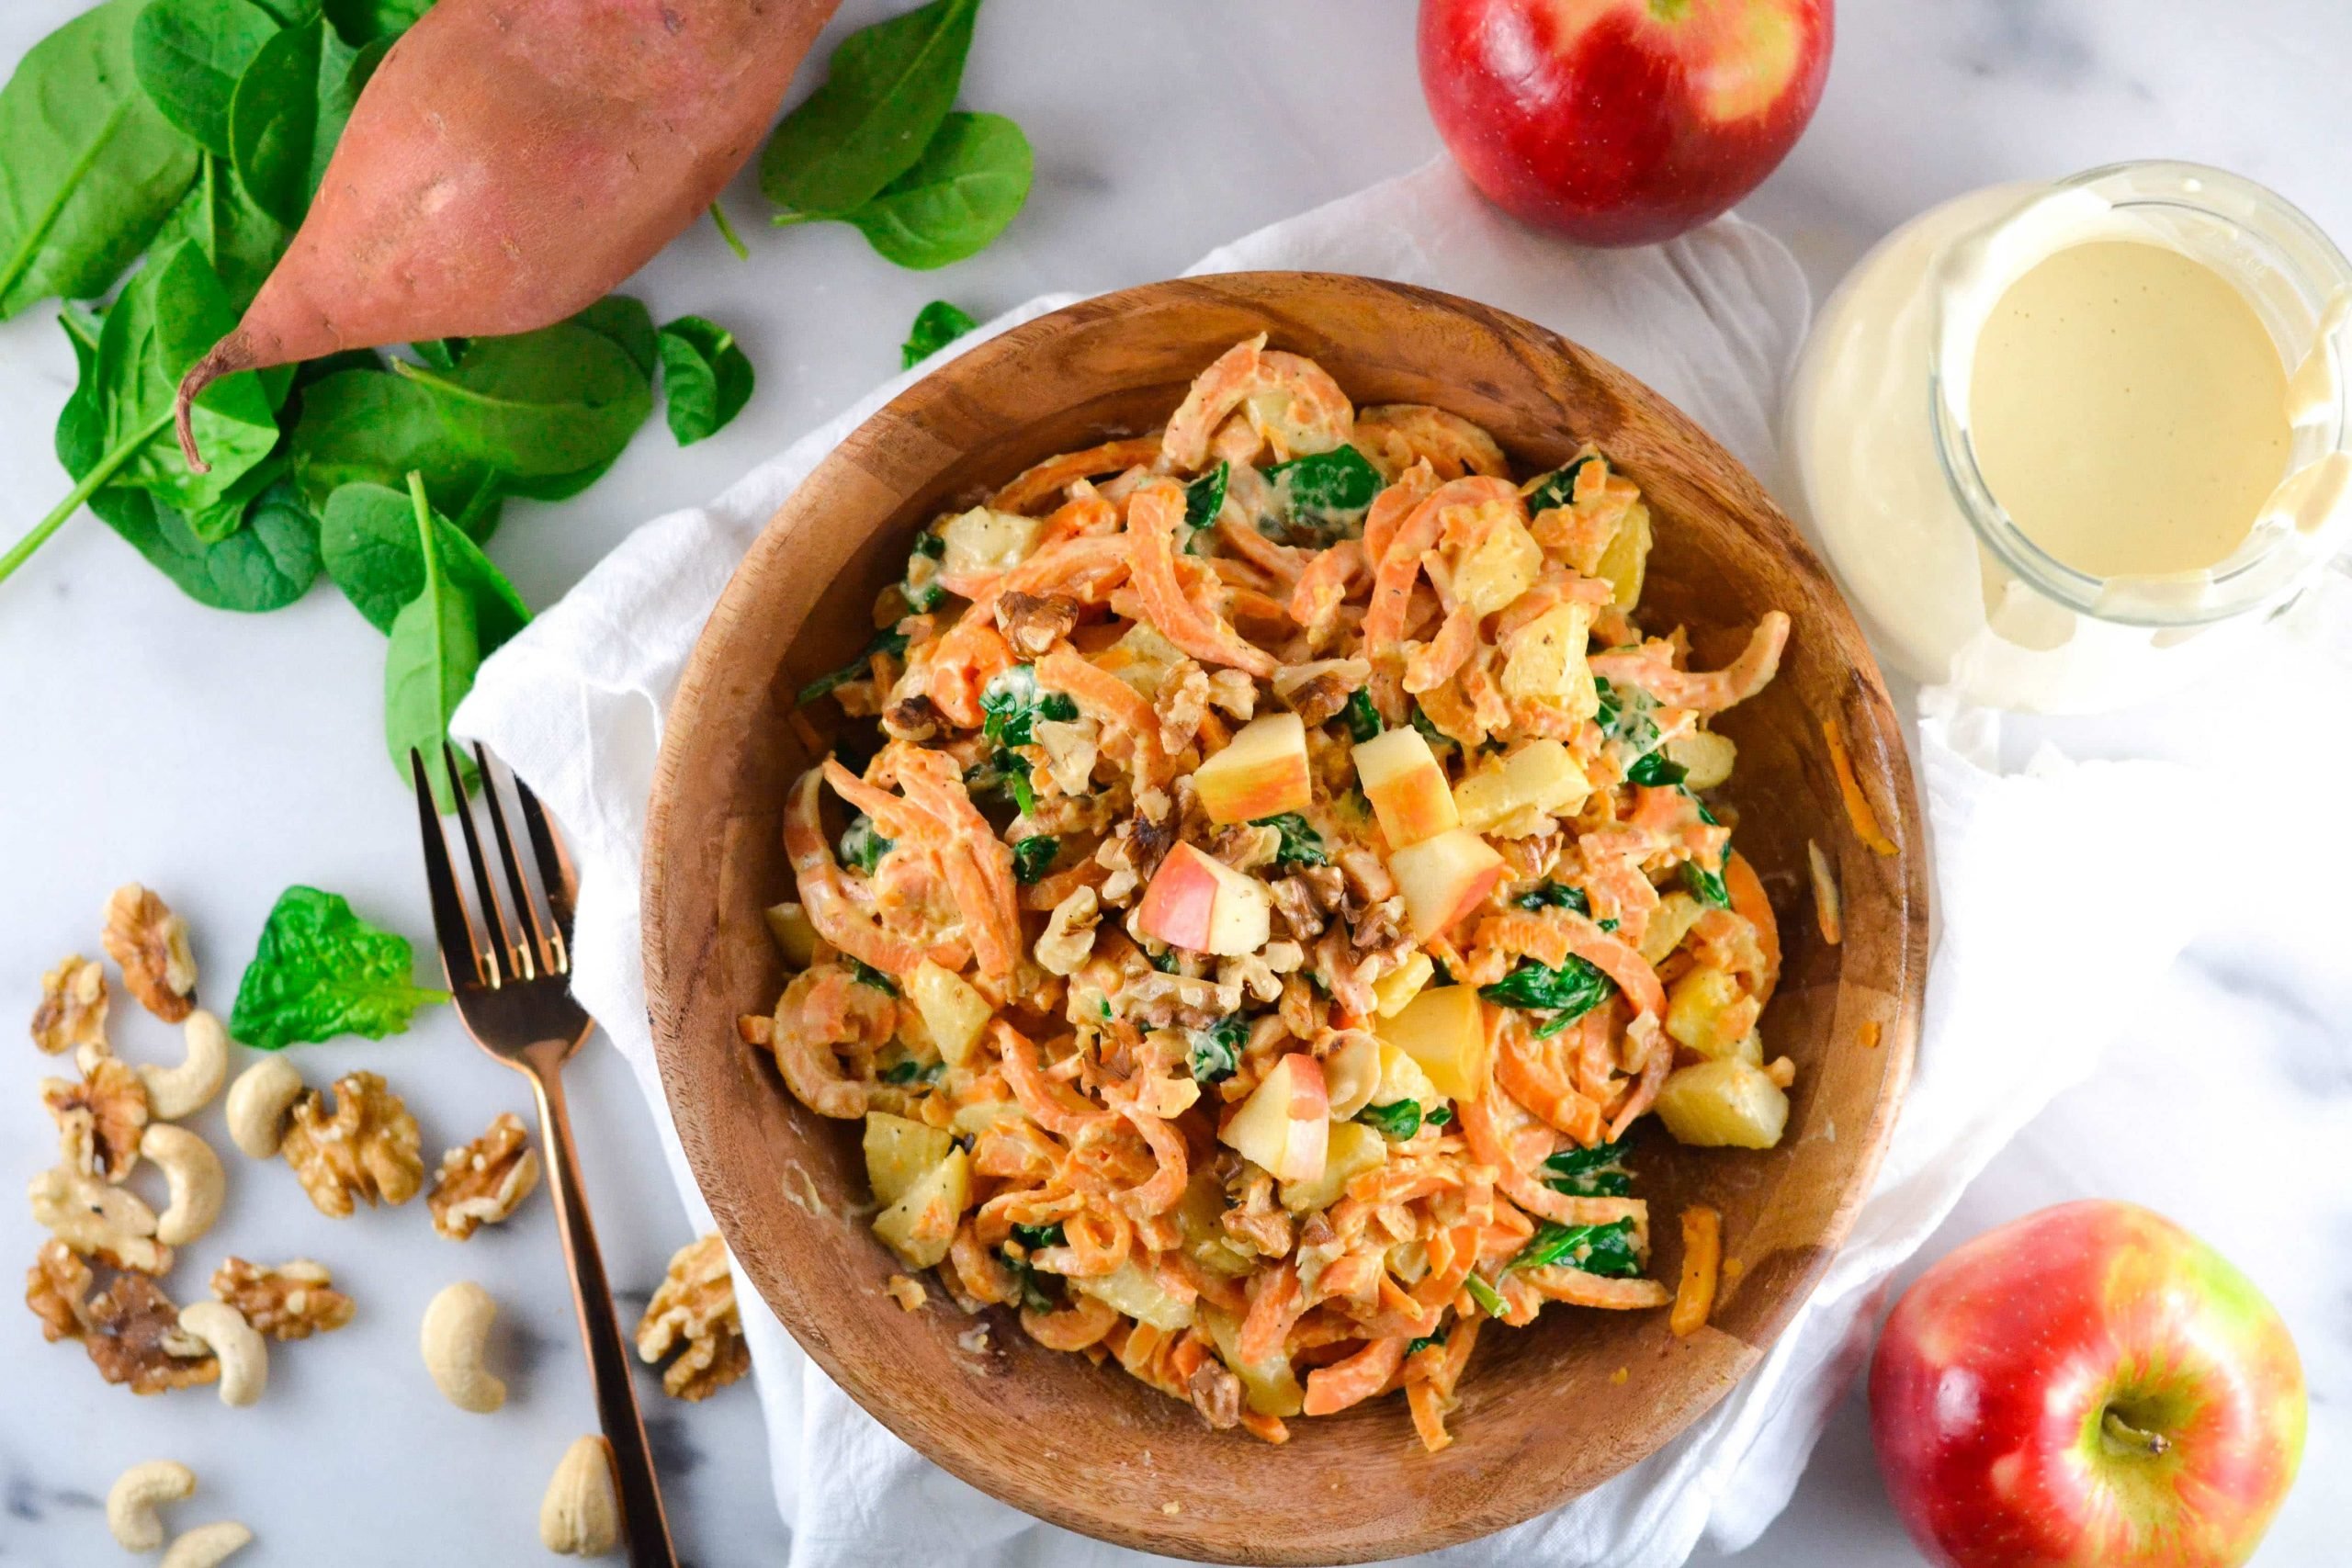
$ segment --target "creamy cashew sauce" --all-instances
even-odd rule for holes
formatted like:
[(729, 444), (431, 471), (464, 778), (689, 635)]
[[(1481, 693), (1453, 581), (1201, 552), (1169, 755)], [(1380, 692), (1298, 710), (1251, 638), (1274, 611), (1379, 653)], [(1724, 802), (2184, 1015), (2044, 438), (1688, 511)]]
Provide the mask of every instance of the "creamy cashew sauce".
[[(2041, 711), (2086, 711), (2144, 699), (2222, 654), (2254, 615), (2199, 626), (2132, 625), (2150, 604), (2197, 614), (2222, 578), (2282, 532), (2315, 534), (2344, 510), (2352, 460), (2334, 449), (2296, 466), (2297, 423), (2341, 419), (2343, 392), (2331, 340), (2347, 308), (2340, 295), (2305, 333), (2312, 344), (2293, 366), (2240, 285), (2153, 226), (2086, 188), (2011, 186), (1970, 194), (1918, 217), (1865, 257), (1825, 308), (1792, 385), (1787, 440), (1815, 532), (1883, 651), (1917, 680), (1952, 684), (1969, 701)], [(2075, 574), (2091, 609), (2071, 608), (1986, 548), (1969, 519), (1996, 509), (2035, 550)], [(1973, 456), (1976, 500), (1966, 503), (1955, 472)]]

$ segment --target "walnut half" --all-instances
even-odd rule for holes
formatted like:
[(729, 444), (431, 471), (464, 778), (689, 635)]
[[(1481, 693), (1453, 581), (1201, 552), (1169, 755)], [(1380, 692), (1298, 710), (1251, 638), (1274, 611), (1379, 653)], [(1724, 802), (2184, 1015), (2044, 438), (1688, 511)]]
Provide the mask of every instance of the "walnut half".
[(224, 1259), (210, 1279), (212, 1297), (238, 1310), (254, 1330), (282, 1341), (304, 1339), (315, 1332), (329, 1332), (347, 1325), (355, 1312), (352, 1298), (332, 1289), (332, 1276), (322, 1265), (300, 1258), (275, 1268), (259, 1266), (232, 1256)]
[(36, 1044), (44, 1054), (58, 1055), (83, 1044), (105, 1048), (108, 995), (102, 964), (74, 953), (63, 960), (42, 977), (42, 998), (32, 1017), (30, 1030)]
[(467, 1240), (481, 1224), (498, 1224), (509, 1217), (539, 1182), (539, 1161), (518, 1118), (513, 1112), (502, 1112), (484, 1134), (469, 1145), (448, 1150), (443, 1156), (428, 1202), (435, 1231), (450, 1240)]
[(81, 1337), (87, 1327), (87, 1303), (93, 1288), (93, 1273), (85, 1262), (62, 1241), (53, 1237), (43, 1245), (33, 1266), (28, 1270), (26, 1298), (28, 1305), (41, 1323), (44, 1338), (50, 1341)]
[(663, 1387), (670, 1396), (696, 1402), (743, 1376), (751, 1364), (723, 1244), (715, 1233), (683, 1247), (672, 1258), (666, 1278), (651, 1298), (636, 1331), (635, 1343), (641, 1360), (656, 1364), (682, 1344), (684, 1348), (663, 1371)]
[(346, 1075), (334, 1086), (335, 1107), (331, 1116), (320, 1091), (307, 1092), (292, 1108), (280, 1150), (319, 1212), (335, 1218), (349, 1217), (357, 1200), (398, 1205), (411, 1200), (423, 1186), (420, 1132), (413, 1116), (379, 1074), (362, 1071)]
[(106, 904), (102, 934), (104, 949), (122, 969), (126, 987), (147, 1010), (167, 1022), (182, 1021), (193, 1009), (198, 971), (189, 947), (187, 924), (156, 894), (135, 882), (118, 888)]
[(79, 1082), (53, 1077), (42, 1080), (41, 1097), (59, 1129), (62, 1159), (81, 1173), (119, 1184), (138, 1163), (141, 1136), (149, 1120), (149, 1100), (143, 1082), (134, 1068), (110, 1055), (94, 1052), (85, 1056), (84, 1078)]
[(133, 1393), (141, 1395), (218, 1382), (220, 1362), (201, 1339), (179, 1327), (178, 1310), (153, 1280), (138, 1274), (123, 1274), (89, 1303), (85, 1348), (107, 1383), (128, 1383)]

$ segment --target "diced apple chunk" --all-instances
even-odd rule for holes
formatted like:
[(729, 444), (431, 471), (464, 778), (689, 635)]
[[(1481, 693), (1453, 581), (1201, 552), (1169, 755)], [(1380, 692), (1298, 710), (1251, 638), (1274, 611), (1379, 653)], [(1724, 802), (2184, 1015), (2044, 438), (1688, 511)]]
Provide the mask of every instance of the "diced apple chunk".
[(1325, 1209), (1338, 1201), (1353, 1177), (1385, 1163), (1387, 1141), (1376, 1129), (1352, 1121), (1331, 1122), (1323, 1172), (1313, 1179), (1283, 1183), (1279, 1200), (1287, 1210), (1301, 1213)]
[(1305, 1392), (1284, 1351), (1279, 1349), (1261, 1363), (1244, 1361), (1239, 1351), (1239, 1319), (1204, 1302), (1197, 1308), (1197, 1321), (1206, 1328), (1219, 1357), (1242, 1382), (1245, 1401), (1253, 1413), (1284, 1418), (1301, 1415)]
[(1687, 893), (1678, 891), (1665, 895), (1653, 914), (1641, 940), (1640, 950), (1645, 960), (1655, 966), (1669, 955), (1705, 911), (1705, 907)]
[(889, 1113), (874, 1111), (865, 1114), (862, 1146), (870, 1184), (876, 1201), (885, 1205), (898, 1201), (927, 1171), (945, 1158), (955, 1144), (948, 1131)]
[(1304, 810), (1312, 801), (1307, 751), (1303, 719), (1295, 712), (1278, 712), (1256, 717), (1236, 733), (1226, 747), (1203, 761), (1193, 775), (1202, 806), (1212, 820), (1225, 826)]
[(1213, 1169), (1195, 1168), (1175, 1212), (1183, 1250), (1193, 1261), (1206, 1271), (1230, 1278), (1246, 1277), (1257, 1269), (1257, 1258), (1234, 1247), (1219, 1223), (1227, 1207), (1227, 1194)]
[(1376, 1011), (1381, 1017), (1393, 1017), (1413, 999), (1434, 976), (1434, 963), (1426, 953), (1416, 950), (1408, 955), (1404, 963), (1374, 983)]
[(1598, 574), (1611, 582), (1613, 606), (1622, 610), (1632, 610), (1638, 604), (1645, 579), (1646, 559), (1653, 542), (1652, 522), (1646, 503), (1637, 501), (1631, 505), (1599, 558)]
[(1506, 863), (1480, 836), (1466, 829), (1456, 829), (1393, 852), (1389, 868), (1401, 891), (1414, 935), (1423, 942), (1439, 935), (1485, 900), (1506, 874)]
[(934, 962), (925, 958), (908, 977), (906, 988), (941, 1055), (951, 1066), (967, 1066), (979, 1036), (993, 1015), (994, 1009), (975, 987)]
[(1392, 849), (1401, 849), (1454, 829), (1458, 824), (1457, 808), (1444, 773), (1424, 736), (1409, 727), (1392, 729), (1353, 747), (1352, 757), (1364, 795), (1372, 804), (1385, 840)]
[(1374, 1021), (1378, 1036), (1404, 1052), (1417, 1064), (1439, 1094), (1458, 1100), (1476, 1100), (1482, 1094), (1488, 1077), (1488, 1038), (1485, 1006), (1474, 987), (1452, 986), (1426, 989), (1395, 1017)]
[(970, 1198), (969, 1158), (961, 1148), (954, 1148), (878, 1215), (872, 1228), (900, 1259), (915, 1269), (933, 1267), (945, 1257), (961, 1215)]
[(1459, 558), (1452, 585), (1457, 599), (1482, 618), (1507, 606), (1534, 584), (1543, 567), (1542, 550), (1528, 530), (1506, 505), (1493, 504), (1490, 515), (1480, 520), (1486, 531), (1476, 544)]
[(1453, 790), (1453, 801), (1463, 827), (1483, 833), (1500, 830), (1505, 837), (1524, 837), (1552, 829), (1554, 818), (1574, 814), (1582, 807), (1590, 792), (1590, 784), (1560, 740), (1541, 739), (1467, 776)]
[(814, 962), (818, 935), (801, 903), (788, 901), (768, 907), (763, 912), (765, 922), (786, 963), (796, 968), (805, 969)]
[(1669, 1036), (1693, 1052), (1711, 1058), (1729, 1055), (1752, 1032), (1761, 1009), (1754, 998), (1742, 993), (1736, 978), (1727, 971), (1709, 965), (1699, 965), (1679, 977), (1670, 989), (1664, 1028)]
[(1731, 1146), (1764, 1150), (1779, 1144), (1791, 1109), (1786, 1095), (1763, 1069), (1735, 1055), (1676, 1069), (1668, 1078), (1657, 1098), (1655, 1109), (1669, 1133), (1681, 1144), (1699, 1146)]
[(1507, 643), (1509, 653), (1498, 682), (1507, 696), (1552, 705), (1572, 720), (1589, 718), (1598, 711), (1599, 698), (1586, 658), (1591, 618), (1591, 609), (1579, 602), (1559, 605), (1513, 633)]
[(949, 520), (942, 529), (944, 550), (940, 570), (950, 576), (970, 577), (1001, 572), (1025, 559), (1035, 547), (1044, 520), (983, 507), (972, 509)]
[(1070, 1279), (1069, 1287), (1104, 1302), (1118, 1311), (1171, 1334), (1192, 1326), (1195, 1318), (1193, 1303), (1171, 1295), (1131, 1258), (1108, 1275)]
[(1425, 1112), (1438, 1109), (1446, 1100), (1415, 1057), (1397, 1046), (1384, 1040), (1381, 1046), (1381, 1077), (1371, 1102), (1376, 1105), (1388, 1105), (1409, 1100), (1419, 1105)]
[(1265, 886), (1187, 843), (1179, 843), (1165, 856), (1146, 890), (1135, 918), (1141, 932), (1173, 946), (1226, 957), (1252, 953), (1265, 945), (1271, 931), (1271, 899)]
[(1223, 1129), (1219, 1139), (1281, 1181), (1306, 1181), (1317, 1178), (1324, 1168), (1329, 1135), (1329, 1100), (1321, 1064), (1305, 1052), (1295, 1052), (1279, 1059)]

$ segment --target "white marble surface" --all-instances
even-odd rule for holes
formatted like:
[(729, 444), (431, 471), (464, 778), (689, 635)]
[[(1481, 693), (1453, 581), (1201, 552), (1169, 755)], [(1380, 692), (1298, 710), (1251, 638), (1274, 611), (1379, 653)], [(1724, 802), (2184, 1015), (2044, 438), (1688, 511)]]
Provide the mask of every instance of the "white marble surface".
[[(965, 102), (1020, 118), (1040, 152), (1031, 208), (991, 253), (931, 276), (894, 272), (844, 229), (750, 232), (753, 261), (738, 265), (706, 228), (677, 243), (634, 286), (661, 317), (695, 310), (734, 326), (761, 369), (760, 395), (728, 433), (684, 453), (654, 424), (605, 481), (561, 507), (514, 506), (492, 550), (533, 604), (551, 600), (643, 516), (709, 493), (889, 370), (914, 308), (943, 294), (983, 316), (1043, 289), (1109, 288), (1167, 275), (1230, 236), (1413, 165), (1436, 146), (1417, 93), (1406, 0), (1189, 0), (1183, 6), (995, 0), (983, 17)], [(102, 1386), (77, 1350), (44, 1345), (28, 1314), (0, 1314), (0, 1562), (62, 1565), (114, 1562), (96, 1501), (124, 1463), (169, 1453), (198, 1467), (204, 1488), (175, 1518), (244, 1517), (262, 1537), (241, 1564), (530, 1563), (537, 1491), (561, 1446), (592, 1420), (545, 1198), (510, 1226), (459, 1247), (431, 1235), (421, 1205), (332, 1223), (311, 1212), (285, 1169), (231, 1159), (230, 1211), (172, 1281), (185, 1300), (220, 1255), (320, 1257), (361, 1302), (351, 1329), (280, 1350), (266, 1404), (231, 1412), (202, 1393), (141, 1401)], [(209, 999), (224, 1006), (270, 901), (290, 881), (337, 888), (374, 918), (421, 938), (427, 928), (407, 804), (379, 739), (381, 640), (325, 586), (283, 614), (246, 620), (198, 609), (85, 515), (0, 592), (0, 1013), (29, 1010), (35, 976), (70, 948), (94, 949), (98, 903), (122, 879), (150, 880), (192, 918)], [(2198, 0), (1848, 0), (1826, 98), (1806, 141), (1744, 209), (1788, 240), (1822, 289), (1875, 237), (1926, 204), (1973, 186), (2148, 154), (2206, 158), (2273, 184), (2339, 235), (2352, 236), (2352, 190), (2339, 177), (2352, 118), (2337, 73), (2352, 53), (2352, 13), (2328, 0), (2240, 0), (2222, 16)], [(2216, 1239), (2271, 1292), (2296, 1328), (2314, 1386), (2307, 1472), (2259, 1561), (2291, 1568), (2340, 1561), (2352, 1506), (2335, 1485), (2352, 1457), (2352, 1227), (2342, 1151), (2352, 1140), (2352, 926), (2339, 891), (2351, 869), (2339, 843), (2314, 864), (2308, 906), (2228, 912), (2154, 995), (2116, 998), (2139, 1031), (2097, 1080), (2063, 1097), (1965, 1199), (1930, 1253), (2010, 1215), (2085, 1192), (2145, 1201)], [(787, 1545), (766, 1490), (763, 1436), (746, 1392), (673, 1406), (647, 1382), (681, 1547), (702, 1568), (773, 1561)], [(633, 1307), (686, 1230), (625, 1069), (592, 1043), (573, 1078), (590, 1187), (616, 1280)], [(1880, 1490), (1858, 1401), (1848, 1402), (1789, 1509), (1742, 1565), (1912, 1562)], [(435, 1150), (525, 1101), (520, 1086), (436, 1016), (401, 1039), (304, 1048), (297, 1058), (313, 1082), (368, 1065), (407, 1094)], [(45, 309), (0, 326), (0, 532), (14, 536), (67, 488), (49, 446), (71, 359)], [(437, 1401), (414, 1357), (414, 1322), (435, 1288), (466, 1275), (508, 1303), (501, 1352), (515, 1393), (499, 1417), (465, 1416)], [(51, 1157), (33, 1084), (51, 1066), (18, 1047), (16, 1111), (0, 1112), (0, 1169), (23, 1180)], [(2084, 754), (2196, 753), (2211, 736), (2129, 716), (2054, 732)], [(75, 0), (17, 0), (0, 8), (0, 67), (79, 7)], [(132, 1017), (118, 1032), (126, 1054), (159, 1057), (176, 1047), (164, 1026)], [(21, 1211), (0, 1209), (0, 1258), (29, 1257), (38, 1237)], [(2217, 810), (2261, 810), (2264, 763), (2251, 758), (2245, 794)], [(2150, 849), (2183, 856), (2183, 897), (2195, 897), (2194, 841)], [(729, 203), (749, 232), (760, 208), (746, 185)], [(895, 7), (850, 0), (844, 26)]]

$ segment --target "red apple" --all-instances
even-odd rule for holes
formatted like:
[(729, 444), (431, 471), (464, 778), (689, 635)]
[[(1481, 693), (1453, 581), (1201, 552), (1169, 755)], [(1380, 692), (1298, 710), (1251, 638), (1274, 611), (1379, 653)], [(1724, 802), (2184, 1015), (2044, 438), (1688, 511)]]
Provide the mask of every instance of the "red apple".
[(1460, 824), (1456, 806), (1445, 774), (1425, 738), (1414, 728), (1400, 727), (1354, 745), (1351, 757), (1363, 791), (1373, 807), (1388, 845), (1398, 850), (1453, 829)]
[(1507, 874), (1507, 863), (1478, 834), (1457, 828), (1394, 852), (1388, 864), (1404, 899), (1408, 919), (1415, 936), (1424, 942), (1440, 934), (1484, 901)]
[(1425, 96), (1438, 129), (1464, 173), (1487, 197), (1519, 218), (1590, 244), (1628, 245), (1668, 240), (1724, 212), (1759, 183), (1785, 156), (1815, 109), (1826, 74), (1833, 36), (1833, 0), (1421, 0), (1418, 48)]
[(2296, 1474), (2307, 1424), (2304, 1380), (2294, 1346), (2278, 1314), (2249, 1280), (2211, 1248), (2158, 1214), (2125, 1202), (2085, 1200), (2045, 1210), (1977, 1237), (1935, 1264), (1896, 1304), (1876, 1351), (1870, 1389), (1874, 1443), (1895, 1507), (1924, 1554), (1948, 1568), (2230, 1568), (2251, 1556)]
[(1233, 736), (1227, 745), (1203, 761), (1193, 773), (1193, 782), (1204, 811), (1213, 822), (1227, 825), (1303, 811), (1311, 802), (1309, 766), (1303, 720), (1297, 713), (1283, 712), (1257, 717)]
[(1167, 854), (1147, 887), (1136, 916), (1139, 931), (1172, 946), (1227, 957), (1255, 953), (1266, 943), (1270, 933), (1271, 897), (1264, 885), (1237, 871), (1190, 844), (1180, 842)]
[(1281, 1057), (1225, 1125), (1219, 1139), (1283, 1182), (1313, 1181), (1324, 1173), (1330, 1130), (1329, 1097), (1321, 1062), (1302, 1050)]

